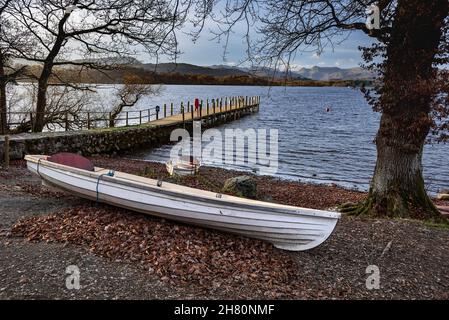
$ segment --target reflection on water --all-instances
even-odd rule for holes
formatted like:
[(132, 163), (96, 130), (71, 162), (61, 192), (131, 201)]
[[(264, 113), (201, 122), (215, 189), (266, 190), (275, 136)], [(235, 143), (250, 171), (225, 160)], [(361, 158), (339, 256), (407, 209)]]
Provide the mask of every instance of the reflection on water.
[[(192, 101), (197, 97), (201, 99), (235, 96), (262, 96), (260, 112), (216, 128), (223, 132), (227, 128), (279, 129), (279, 167), (276, 177), (320, 183), (334, 183), (348, 187), (366, 190), (375, 166), (376, 150), (373, 142), (379, 121), (379, 114), (372, 112), (359, 91), (347, 88), (309, 88), (301, 87), (283, 88), (216, 86), (167, 86), (161, 96), (146, 99), (139, 107), (143, 109), (157, 105), (174, 102), (176, 107), (182, 101)], [(449, 167), (447, 161), (449, 157), (449, 145), (426, 145), (424, 160), (424, 173), (429, 190), (435, 192), (444, 187), (449, 187)], [(147, 151), (140, 151), (134, 156), (155, 161), (165, 161), (169, 159), (172, 146), (168, 145)], [(229, 164), (223, 165), (215, 164), (213, 165), (246, 170), (253, 170), (254, 166)]]

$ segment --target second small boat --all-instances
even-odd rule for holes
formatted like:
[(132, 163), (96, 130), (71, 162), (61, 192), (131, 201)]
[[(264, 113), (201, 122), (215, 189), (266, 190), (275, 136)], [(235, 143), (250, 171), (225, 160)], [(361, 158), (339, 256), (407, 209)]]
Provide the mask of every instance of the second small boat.
[(194, 157), (189, 156), (191, 157), (182, 157), (178, 159), (180, 160), (175, 161), (171, 160), (166, 163), (166, 167), (169, 174), (172, 176), (176, 175), (181, 176), (194, 175), (198, 173), (200, 168), (200, 164), (199, 160), (194, 158)]

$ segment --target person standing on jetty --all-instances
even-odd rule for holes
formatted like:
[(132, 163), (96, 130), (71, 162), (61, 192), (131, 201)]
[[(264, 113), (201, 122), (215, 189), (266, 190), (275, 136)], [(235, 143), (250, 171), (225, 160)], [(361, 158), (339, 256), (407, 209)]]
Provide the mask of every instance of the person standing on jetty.
[(199, 113), (198, 110), (199, 112), (200, 102), (200, 101), (197, 97), (194, 102), (195, 110), (195, 111), (198, 117)]

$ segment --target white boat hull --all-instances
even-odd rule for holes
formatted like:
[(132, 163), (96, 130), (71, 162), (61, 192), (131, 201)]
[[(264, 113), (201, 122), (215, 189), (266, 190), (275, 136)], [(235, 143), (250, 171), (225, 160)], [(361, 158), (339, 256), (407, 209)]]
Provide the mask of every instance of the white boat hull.
[(301, 251), (311, 249), (323, 243), (331, 235), (340, 217), (339, 213), (308, 209), (244, 199), (166, 183), (159, 187), (157, 181), (118, 172), (112, 177), (107, 175), (107, 170), (97, 168), (95, 173), (48, 162), (40, 156), (26, 156), (28, 169), (39, 175), (46, 183), (84, 198), (95, 200), (139, 212), (172, 220), (227, 232), (270, 242), (278, 248), (293, 251)]

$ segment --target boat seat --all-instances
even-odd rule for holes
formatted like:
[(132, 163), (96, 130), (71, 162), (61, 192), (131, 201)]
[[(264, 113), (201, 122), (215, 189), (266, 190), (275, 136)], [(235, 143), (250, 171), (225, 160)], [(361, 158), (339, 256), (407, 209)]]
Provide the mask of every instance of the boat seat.
[(47, 159), (50, 163), (51, 162), (67, 166), (72, 167), (83, 170), (95, 172), (95, 168), (92, 162), (89, 160), (77, 154), (69, 153), (60, 153), (51, 156)]

